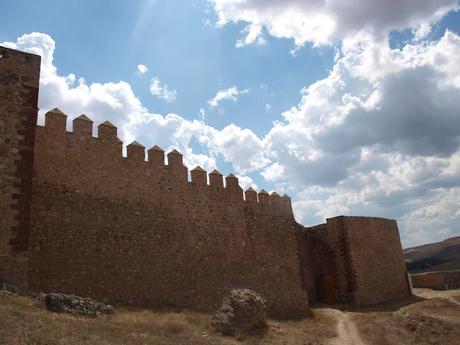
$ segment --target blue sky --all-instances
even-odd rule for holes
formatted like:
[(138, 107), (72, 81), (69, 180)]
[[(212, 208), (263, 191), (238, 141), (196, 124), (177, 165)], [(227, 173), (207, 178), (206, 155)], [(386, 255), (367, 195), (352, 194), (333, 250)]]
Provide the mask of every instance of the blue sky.
[[(290, 52), (294, 47), (291, 41), (268, 38), (268, 44), (261, 47), (251, 46), (241, 49), (234, 48), (244, 24), (233, 24), (220, 29), (215, 28), (216, 15), (206, 1), (147, 1), (129, 2), (125, 0), (114, 0), (108, 6), (106, 1), (10, 1), (2, 2), (1, 11), (7, 13), (20, 13), (21, 20), (8, 16), (12, 20), (4, 26), (1, 32), (2, 41), (13, 40), (25, 33), (37, 31), (49, 34), (56, 42), (55, 63), (62, 75), (76, 72), (90, 82), (105, 82), (123, 80), (131, 84), (136, 94), (150, 110), (163, 114), (173, 112), (192, 120), (219, 89), (229, 88), (235, 85), (243, 89), (251, 89), (252, 94), (242, 98), (238, 104), (226, 104), (225, 116), (218, 116), (218, 109), (211, 111), (207, 119), (211, 125), (220, 128), (231, 123), (250, 128), (260, 135), (266, 134), (271, 128), (271, 122), (280, 118), (280, 113), (299, 100), (299, 90), (305, 85), (326, 76), (333, 62), (334, 47), (327, 47), (317, 50), (302, 49), (294, 57)], [(177, 101), (170, 103), (153, 98), (148, 91), (149, 76), (155, 76), (178, 92)], [(141, 63), (147, 65), (150, 71), (144, 79), (136, 75), (136, 66)], [(264, 110), (267, 103), (273, 107), (269, 111)], [(263, 114), (263, 122), (259, 115)]]
[[(199, 163), (208, 170), (217, 168), (225, 174), (236, 171), (242, 185), (286, 192), (292, 197), (297, 220), (307, 225), (323, 222), (324, 218), (342, 214), (383, 216), (398, 219), (404, 246), (428, 242), (460, 234), (460, 192), (460, 117), (458, 103), (460, 92), (460, 14), (457, 0), (424, 1), (406, 0), (383, 6), (381, 2), (352, 0), (334, 6), (322, 1), (298, 0), (129, 1), (123, 0), (35, 1), (5, 0), (0, 3), (0, 42), (15, 48), (40, 53), (43, 57), (40, 103), (41, 113), (57, 105), (72, 118), (84, 112), (98, 123), (108, 119), (117, 124), (124, 142), (136, 139), (147, 146), (159, 144), (166, 149), (177, 148), (183, 152), (190, 168)], [(149, 70), (139, 73), (140, 63)]]

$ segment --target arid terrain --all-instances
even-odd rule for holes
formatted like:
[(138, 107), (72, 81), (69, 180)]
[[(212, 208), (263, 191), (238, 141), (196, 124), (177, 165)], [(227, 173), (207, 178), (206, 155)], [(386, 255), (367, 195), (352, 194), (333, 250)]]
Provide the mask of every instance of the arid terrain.
[(113, 315), (92, 318), (53, 313), (46, 310), (37, 299), (13, 295), (0, 291), (0, 344), (68, 345), (79, 344), (153, 344), (170, 345), (221, 344), (281, 344), (324, 345), (401, 345), (422, 344), (455, 345), (460, 344), (460, 290), (445, 291), (441, 292), (416, 288), (416, 295), (398, 303), (385, 304), (377, 307), (340, 310), (328, 308), (313, 308), (313, 317), (301, 320), (293, 321), (269, 320), (269, 329), (267, 333), (242, 336), (237, 339), (220, 335), (210, 327), (210, 314), (190, 312), (158, 312), (150, 310), (130, 310), (121, 308)]
[(405, 249), (404, 253), (408, 270), (411, 273), (417, 273), (429, 271), (460, 270), (460, 237), (453, 237), (442, 241)]

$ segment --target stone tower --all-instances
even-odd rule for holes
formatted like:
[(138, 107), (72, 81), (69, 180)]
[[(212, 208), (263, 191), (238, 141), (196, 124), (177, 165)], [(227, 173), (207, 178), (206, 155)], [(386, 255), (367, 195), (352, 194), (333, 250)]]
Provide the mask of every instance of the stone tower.
[(0, 276), (19, 286), (27, 286), (27, 256), (29, 232), (32, 181), (35, 135), (38, 107), (37, 107), (39, 84), (40, 60), (39, 56), (0, 47), (0, 208)]

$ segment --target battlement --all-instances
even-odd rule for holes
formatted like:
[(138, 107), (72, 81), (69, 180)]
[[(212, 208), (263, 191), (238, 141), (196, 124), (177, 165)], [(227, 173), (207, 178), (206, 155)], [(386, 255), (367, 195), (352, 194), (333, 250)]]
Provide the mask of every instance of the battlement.
[[(171, 184), (172, 192), (178, 184), (188, 184), (196, 195), (207, 193), (215, 195), (216, 190), (220, 191), (220, 195), (229, 202), (235, 204), (241, 204), (256, 213), (293, 216), (291, 201), (287, 195), (281, 196), (275, 192), (269, 194), (263, 190), (258, 193), (252, 188), (243, 191), (236, 176), (231, 174), (225, 177), (225, 185), (223, 175), (216, 170), (209, 173), (199, 166), (194, 167), (190, 172), (189, 180), (189, 169), (183, 163), (183, 155), (174, 149), (167, 153), (161, 148), (156, 145), (147, 150), (141, 143), (134, 141), (126, 145), (126, 156), (123, 156), (122, 149), (123, 143), (117, 136), (118, 128), (108, 121), (102, 123), (97, 126), (96, 137), (93, 137), (94, 123), (88, 116), (83, 114), (72, 120), (72, 132), (67, 131), (67, 115), (57, 108), (45, 113), (45, 127), (38, 126), (38, 135), (47, 143), (47, 150), (53, 150), (60, 151), (61, 155), (69, 154), (85, 156), (99, 156), (100, 160), (104, 160), (109, 156), (112, 161), (126, 161), (132, 170), (141, 169), (150, 169), (147, 173), (157, 177), (160, 183)], [(108, 170), (114, 167), (104, 166)]]

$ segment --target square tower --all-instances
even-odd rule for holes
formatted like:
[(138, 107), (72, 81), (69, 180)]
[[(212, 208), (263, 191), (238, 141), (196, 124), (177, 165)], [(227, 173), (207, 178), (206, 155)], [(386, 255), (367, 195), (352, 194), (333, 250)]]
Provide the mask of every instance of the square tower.
[(0, 279), (23, 287), (27, 286), (27, 256), (30, 220), (30, 212), (35, 136), (38, 108), (38, 99), (40, 64), (40, 56), (0, 47), (0, 216)]

